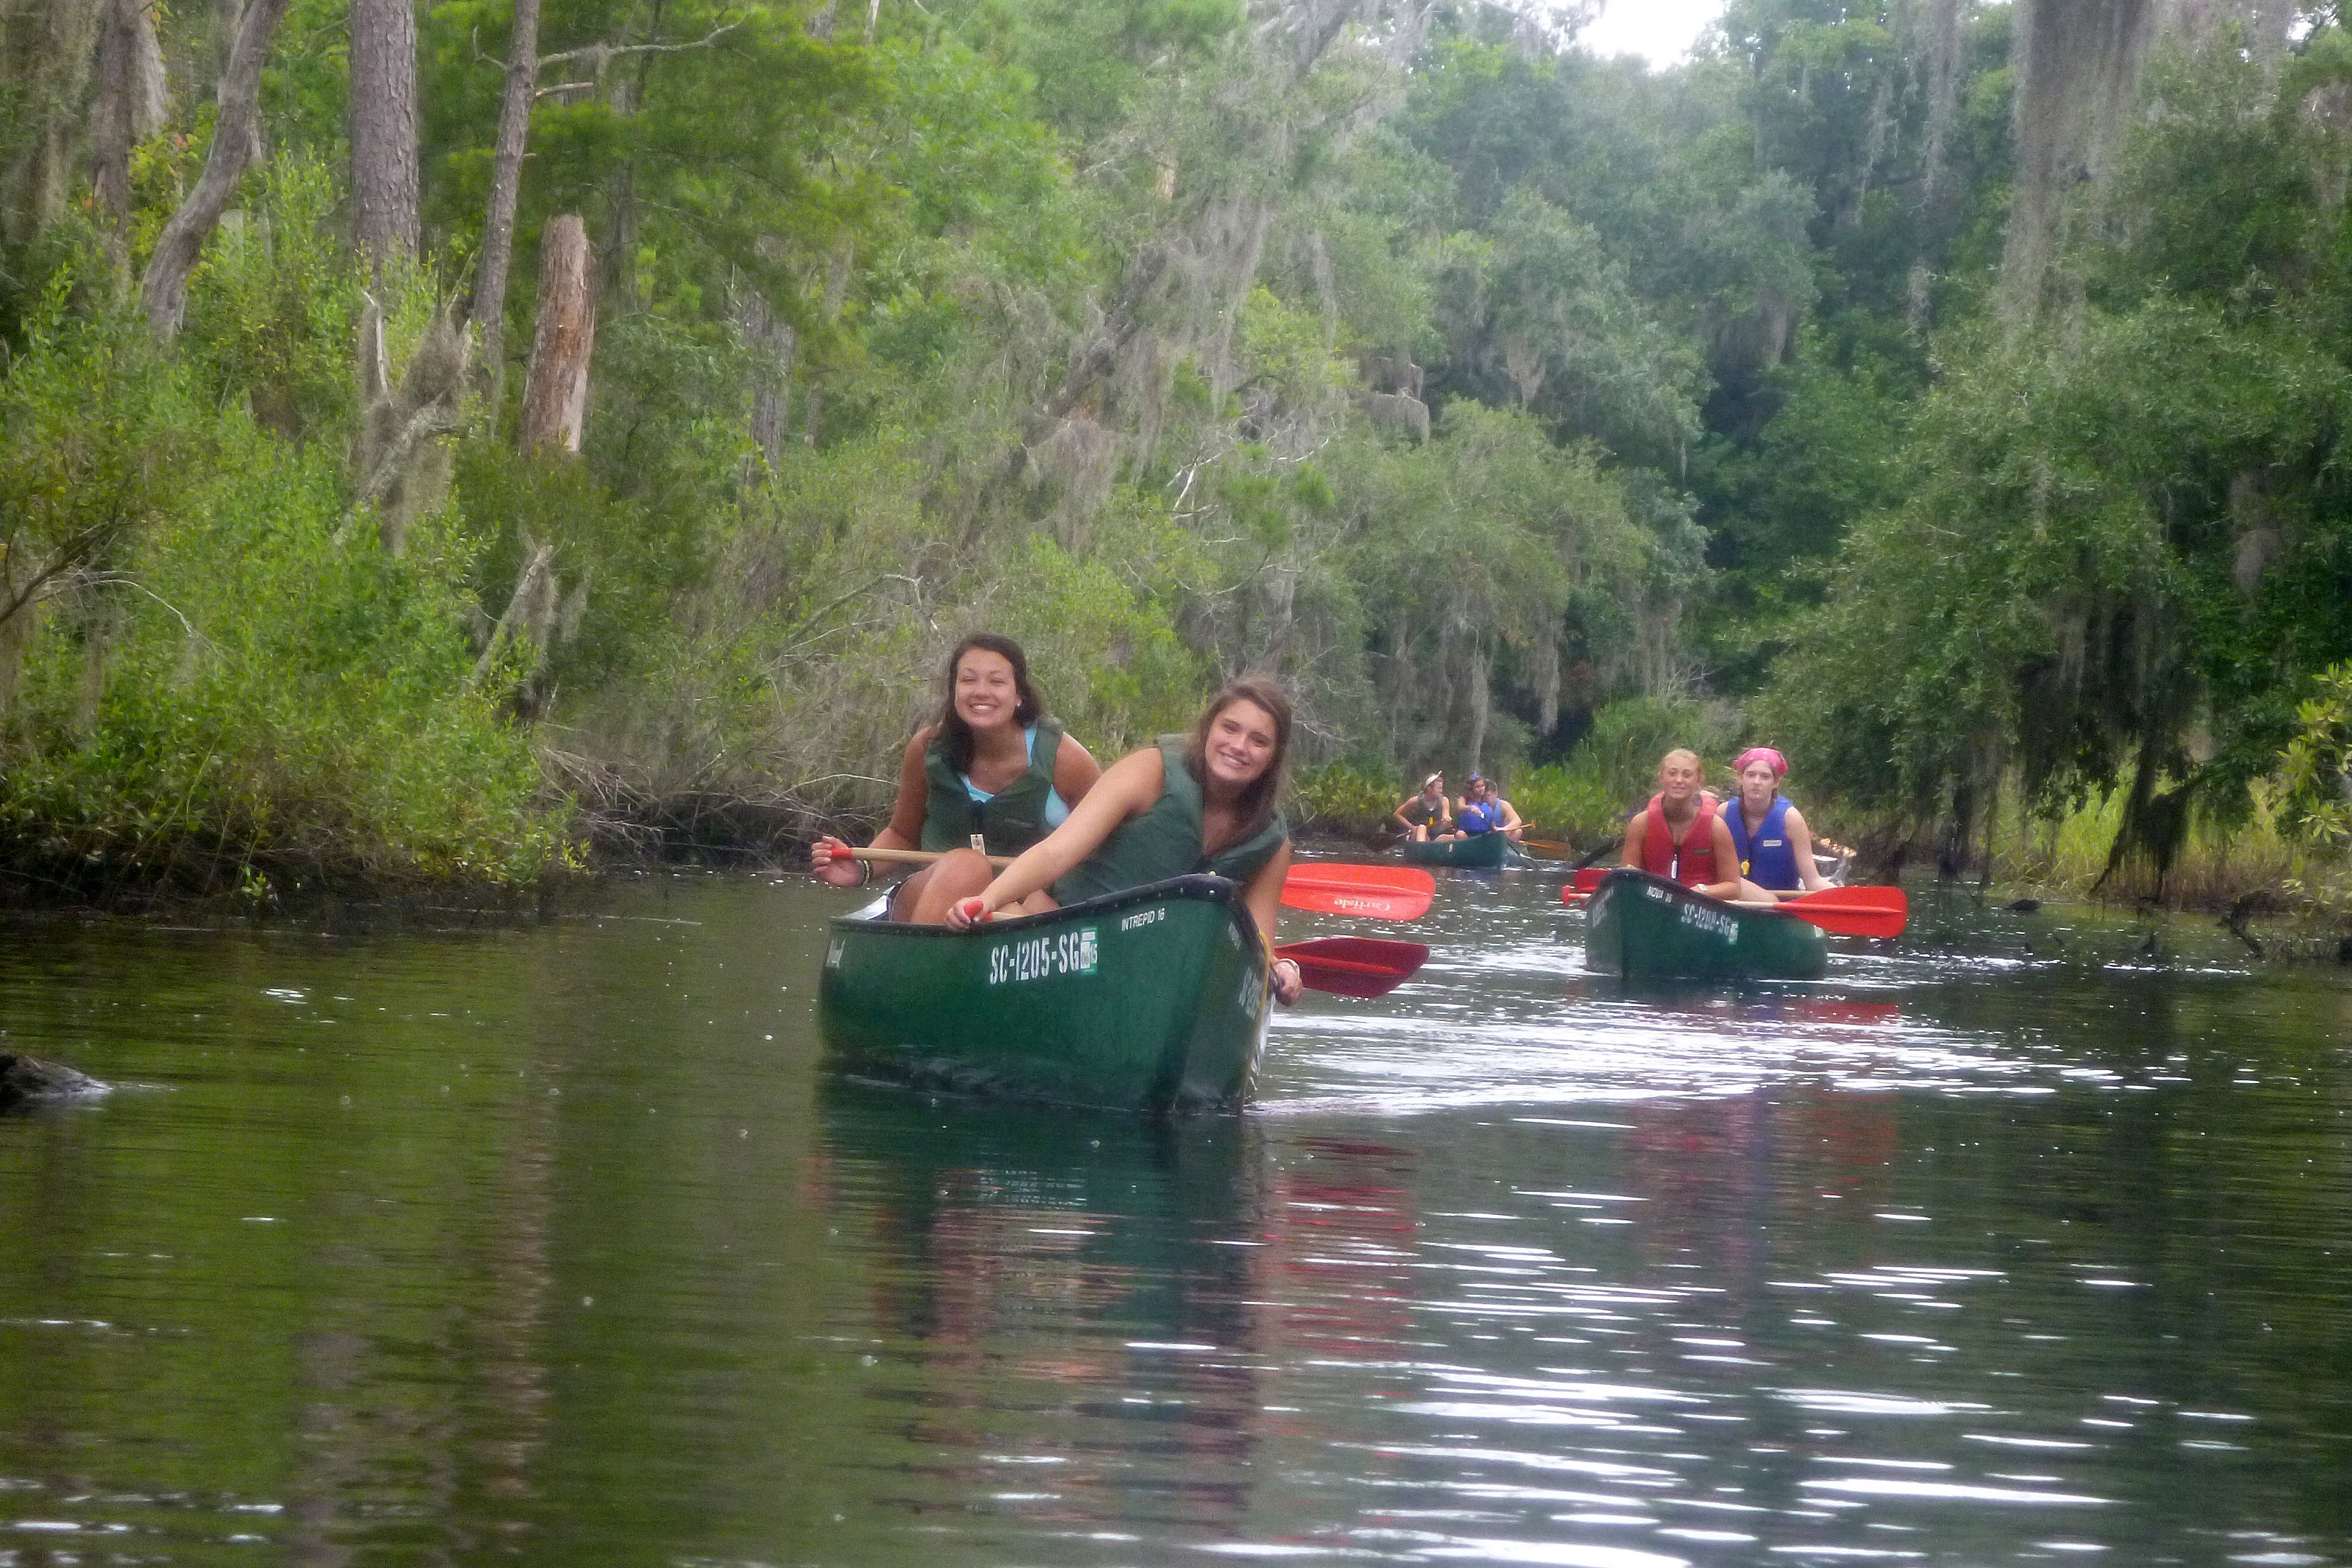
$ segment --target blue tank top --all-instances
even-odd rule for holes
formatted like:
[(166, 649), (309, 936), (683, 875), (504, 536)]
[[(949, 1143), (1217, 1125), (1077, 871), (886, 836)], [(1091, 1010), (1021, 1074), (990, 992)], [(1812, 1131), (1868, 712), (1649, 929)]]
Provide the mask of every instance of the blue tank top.
[(1776, 795), (1759, 830), (1751, 837), (1747, 827), (1744, 805), (1736, 800), (1727, 803), (1723, 814), (1730, 829), (1742, 873), (1763, 889), (1773, 890), (1795, 890), (1804, 886), (1789, 837), (1785, 820), (1790, 804), (1786, 797)]
[[(1050, 831), (1067, 818), (1070, 808), (1056, 790), (1049, 790), (1042, 816), (1044, 826)], [(972, 783), (970, 773), (960, 773), (956, 776), (961, 781), (968, 795), (975, 803), (985, 805), (994, 798), (994, 793), (982, 790)], [(1030, 761), (1034, 765), (1038, 728), (1034, 722), (1025, 727), (1024, 732)]]
[(1489, 802), (1478, 802), (1465, 806), (1459, 816), (1459, 827), (1465, 834), (1473, 837), (1501, 829), (1505, 821), (1499, 804)]

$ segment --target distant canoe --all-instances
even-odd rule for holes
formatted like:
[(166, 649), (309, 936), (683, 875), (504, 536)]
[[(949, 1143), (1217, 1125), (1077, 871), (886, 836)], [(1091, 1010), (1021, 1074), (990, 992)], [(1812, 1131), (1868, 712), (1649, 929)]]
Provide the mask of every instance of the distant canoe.
[(1587, 969), (1634, 980), (1814, 979), (1826, 973), (1827, 949), (1823, 930), (1792, 915), (1741, 908), (1706, 896), (1667, 879), (1637, 869), (1611, 870), (1590, 901), (1585, 952)]
[(1433, 867), (1491, 869), (1527, 863), (1527, 858), (1517, 849), (1503, 832), (1492, 832), (1463, 838), (1418, 841), (1408, 839), (1402, 841), (1399, 848), (1407, 863)]
[(1236, 884), (1221, 877), (1185, 876), (964, 932), (877, 919), (882, 906), (833, 921), (819, 987), (819, 1016), (832, 1060), (850, 1069), (920, 1084), (1071, 1104), (1153, 1110), (1238, 1105), (1247, 1095), (1264, 1047), (1269, 994), (1266, 952)]

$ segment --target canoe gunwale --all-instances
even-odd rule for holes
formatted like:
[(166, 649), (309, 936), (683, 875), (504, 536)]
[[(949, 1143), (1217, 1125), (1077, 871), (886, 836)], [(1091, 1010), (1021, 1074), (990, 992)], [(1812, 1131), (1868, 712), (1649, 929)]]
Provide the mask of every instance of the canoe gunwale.
[[(1402, 840), (1397, 847), (1405, 863), (1440, 869), (1488, 870), (1515, 868), (1530, 863), (1530, 858), (1500, 832), (1461, 839)], [(1489, 850), (1485, 841), (1490, 837), (1500, 841), (1500, 850)]]
[(974, 936), (998, 936), (1032, 931), (1067, 921), (1093, 918), (1125, 907), (1173, 898), (1224, 904), (1254, 938), (1257, 934), (1244, 902), (1243, 885), (1226, 878), (1207, 874), (1188, 874), (1114, 892), (1046, 911), (995, 920), (960, 932), (944, 925), (898, 922), (887, 920), (887, 896), (853, 913), (834, 917), (829, 923), (835, 931), (868, 936), (912, 940), (963, 941)]

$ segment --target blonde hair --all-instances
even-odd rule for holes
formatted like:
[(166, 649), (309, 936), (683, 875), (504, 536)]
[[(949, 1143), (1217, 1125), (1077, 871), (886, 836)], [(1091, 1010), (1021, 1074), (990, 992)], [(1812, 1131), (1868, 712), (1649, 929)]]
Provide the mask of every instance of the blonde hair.
[(1659, 764), (1661, 772), (1669, 764), (1680, 760), (1686, 762), (1694, 767), (1704, 767), (1696, 752), (1685, 748), (1676, 748), (1665, 752)]

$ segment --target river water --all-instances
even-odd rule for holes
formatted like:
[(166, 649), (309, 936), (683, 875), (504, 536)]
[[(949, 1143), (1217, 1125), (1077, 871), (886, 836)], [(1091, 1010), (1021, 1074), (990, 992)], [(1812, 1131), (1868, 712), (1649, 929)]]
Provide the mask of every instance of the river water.
[(299, 920), (226, 930), (19, 924), (0, 942), (0, 1047), (67, 1060), (120, 1086), (100, 1101), (0, 1120), (0, 1568), (71, 1563), (1104, 1564), (1248, 1560), (1569, 1564), (2352, 1563), (2352, 984), (2333, 969), (2257, 969), (2207, 923), (1926, 906), (1900, 945), (1841, 943), (1827, 983), (1750, 992), (1624, 993), (1585, 974), (1555, 873), (1444, 880), (1421, 977), (1375, 1003), (1316, 996), (1277, 1020), (1256, 1107), (1189, 1126), (958, 1102), (829, 1079), (811, 1014), (824, 920), (846, 897), (767, 878), (680, 873), (621, 880), (591, 913), (525, 924)]

